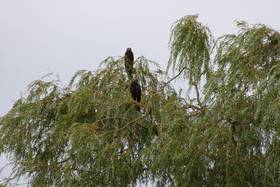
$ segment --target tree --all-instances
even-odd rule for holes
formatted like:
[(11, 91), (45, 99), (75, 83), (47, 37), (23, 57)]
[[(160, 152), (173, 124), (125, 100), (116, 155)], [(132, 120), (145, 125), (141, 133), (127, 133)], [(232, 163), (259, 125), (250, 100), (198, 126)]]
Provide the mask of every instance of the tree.
[[(280, 33), (262, 24), (250, 25), (244, 22), (237, 22), (239, 33), (225, 35), (215, 40), (206, 26), (197, 21), (197, 16), (185, 16), (173, 24), (170, 42), (171, 53), (167, 72), (163, 71), (153, 62), (141, 57), (135, 61), (135, 68), (142, 90), (142, 99), (140, 104), (135, 103), (129, 94), (129, 82), (125, 73), (123, 58), (110, 57), (103, 62), (97, 71), (77, 71), (67, 87), (61, 87), (58, 81), (49, 81), (37, 80), (30, 84), (27, 96), (19, 99), (12, 108), (0, 121), (0, 153), (9, 153), (15, 164), (14, 173), (15, 178), (26, 174), (31, 178), (31, 185), (84, 186), (125, 186), (134, 185), (140, 182), (154, 181), (158, 186), (277, 186), (280, 182), (280, 67)], [(188, 90), (188, 94), (174, 89), (172, 81), (180, 77), (185, 81), (184, 89)], [(168, 79), (169, 70), (173, 70), (173, 76)], [(136, 110), (139, 104), (142, 111)]]

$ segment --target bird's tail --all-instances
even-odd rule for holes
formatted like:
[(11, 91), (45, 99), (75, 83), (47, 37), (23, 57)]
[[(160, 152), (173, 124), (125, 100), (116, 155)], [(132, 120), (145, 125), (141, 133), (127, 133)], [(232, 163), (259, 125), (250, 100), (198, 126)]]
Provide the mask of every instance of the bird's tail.
[(137, 102), (136, 105), (136, 110), (140, 112), (141, 110), (140, 104)]

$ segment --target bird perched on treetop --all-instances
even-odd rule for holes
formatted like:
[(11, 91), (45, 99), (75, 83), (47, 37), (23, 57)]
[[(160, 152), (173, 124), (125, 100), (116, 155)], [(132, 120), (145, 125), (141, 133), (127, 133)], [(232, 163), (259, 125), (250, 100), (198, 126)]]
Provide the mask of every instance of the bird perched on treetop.
[[(138, 103), (141, 101), (141, 88), (135, 76), (133, 76), (133, 80), (131, 81), (130, 88), (130, 92), (133, 99), (135, 101)], [(137, 110), (140, 111), (140, 107), (138, 105)]]
[(127, 48), (125, 54), (124, 58), (125, 64), (125, 69), (129, 79), (131, 80), (132, 79), (132, 75), (134, 72), (133, 64), (134, 62), (134, 56), (132, 51), (131, 48)]

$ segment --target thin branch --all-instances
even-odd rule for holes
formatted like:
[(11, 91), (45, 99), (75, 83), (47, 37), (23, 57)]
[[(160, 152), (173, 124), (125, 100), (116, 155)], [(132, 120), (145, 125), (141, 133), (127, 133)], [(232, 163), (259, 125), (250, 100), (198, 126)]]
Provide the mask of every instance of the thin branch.
[(179, 72), (179, 73), (172, 78), (166, 82), (164, 83), (163, 88), (175, 79), (180, 76), (182, 72), (186, 69), (189, 69), (187, 67), (183, 67)]
[[(69, 157), (61, 161), (55, 163), (49, 164), (47, 164), (43, 162), (38, 162), (38, 164), (32, 166), (34, 167), (32, 168), (38, 168), (49, 167), (47, 168), (61, 167), (58, 165), (61, 165), (71, 159), (71, 157)], [(20, 164), (33, 164), (31, 163), (29, 162), (31, 161), (18, 161), (15, 163)]]
[(129, 125), (134, 123), (146, 117), (146, 115), (144, 115), (131, 121), (127, 123), (127, 124), (120, 128), (116, 129), (108, 130), (105, 135), (107, 135), (113, 132), (119, 131), (124, 129), (128, 127)]
[(144, 115), (140, 117), (133, 120), (129, 122), (124, 126), (116, 130), (119, 130), (117, 131), (124, 129), (129, 126), (129, 125), (134, 123), (144, 118), (146, 115)]
[(200, 95), (198, 87), (196, 83), (194, 82), (192, 82), (192, 84), (195, 88), (196, 92), (196, 99), (198, 104), (201, 108), (202, 109), (206, 108), (202, 105), (202, 104), (200, 100)]
[(187, 109), (191, 108), (192, 109), (198, 111), (196, 110), (200, 110), (202, 109), (197, 106), (191, 104), (187, 102), (185, 98), (178, 98), (184, 102), (183, 104), (185, 104)]

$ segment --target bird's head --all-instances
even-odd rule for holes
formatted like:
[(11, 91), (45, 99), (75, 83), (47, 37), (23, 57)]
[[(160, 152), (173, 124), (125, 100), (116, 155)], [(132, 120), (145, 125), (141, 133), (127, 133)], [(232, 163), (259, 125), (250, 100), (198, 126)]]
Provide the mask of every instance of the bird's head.
[(131, 48), (127, 48), (126, 51), (127, 52), (132, 52), (132, 49)]

